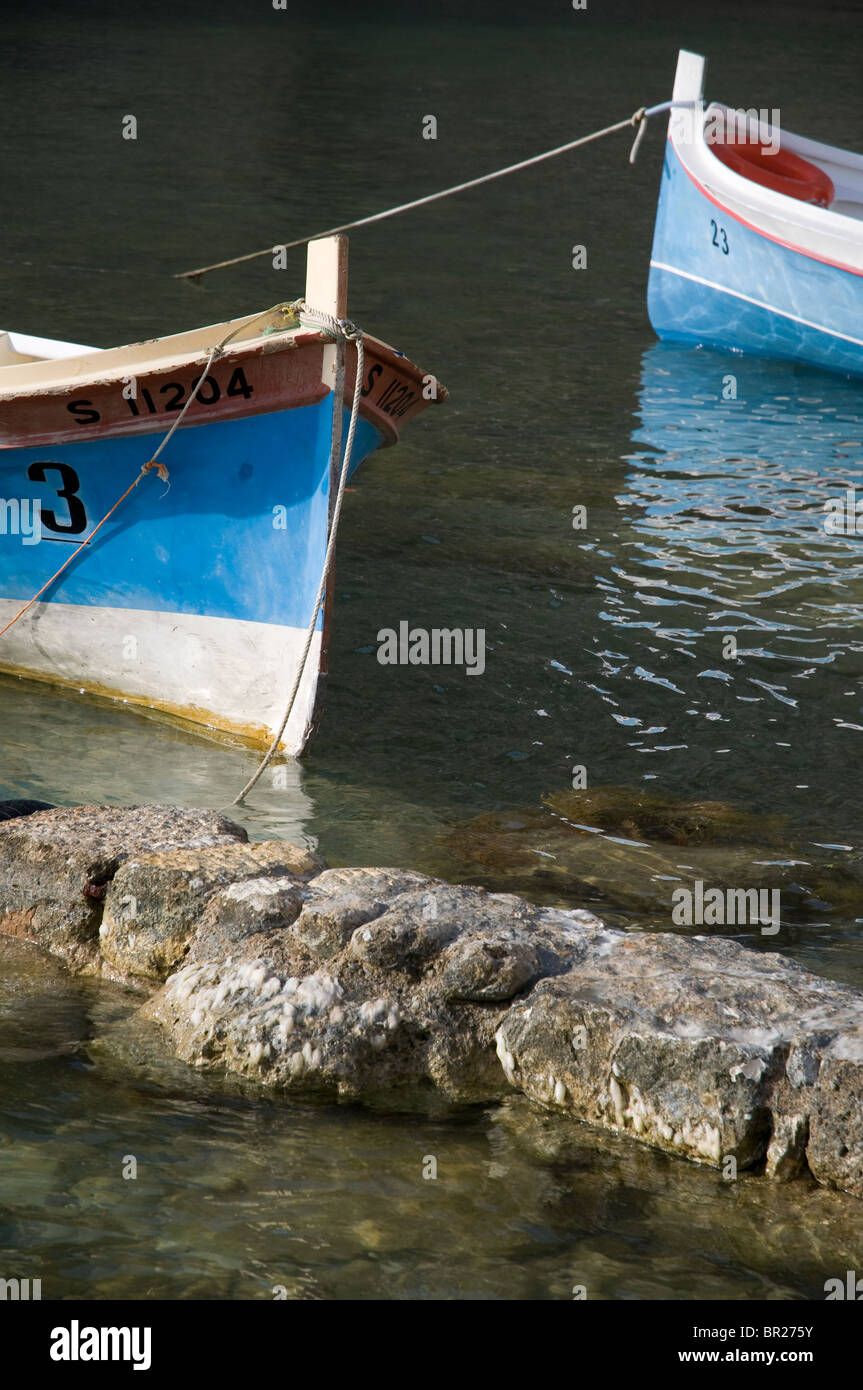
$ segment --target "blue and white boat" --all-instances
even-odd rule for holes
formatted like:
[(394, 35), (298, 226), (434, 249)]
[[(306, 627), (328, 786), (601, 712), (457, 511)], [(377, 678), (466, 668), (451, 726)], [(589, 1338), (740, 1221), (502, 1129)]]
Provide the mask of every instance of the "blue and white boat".
[[(265, 313), (131, 346), (102, 350), (9, 333), (0, 333), (0, 670), (163, 711), (264, 745), (275, 737), (299, 668), (321, 580), (356, 375), (357, 346), (285, 305)], [(395, 349), (363, 333), (364, 368), (351, 469), (378, 447), (396, 442), (402, 425), (446, 391)], [(345, 319), (348, 244), (342, 236), (310, 243), (305, 300), (322, 322)], [(316, 720), (332, 609), (332, 575), (281, 747), (290, 754), (301, 751)], [(112, 513), (112, 509), (178, 419), (206, 368), (208, 373), (157, 463)], [(53, 579), (71, 553), (73, 562)]]
[(682, 50), (678, 59), (649, 274), (647, 311), (659, 338), (798, 361), (851, 375), (863, 375), (863, 157), (780, 130), (777, 113), (735, 110), (703, 99), (705, 58)]

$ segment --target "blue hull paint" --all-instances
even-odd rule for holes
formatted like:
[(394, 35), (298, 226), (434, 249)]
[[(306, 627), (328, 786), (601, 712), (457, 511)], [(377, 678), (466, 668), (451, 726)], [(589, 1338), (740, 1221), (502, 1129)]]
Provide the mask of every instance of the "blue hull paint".
[[(179, 429), (161, 457), (171, 473), (169, 487), (152, 471), (46, 595), (45, 602), (178, 613), (302, 627), (309, 623), (326, 547), (333, 395), (315, 405)], [(25, 546), (17, 535), (0, 536), (0, 598), (27, 601), (110, 508), (163, 438), (163, 433), (0, 451), (0, 498), (39, 498), (43, 511), (42, 542)], [(61, 525), (69, 516), (68, 503), (56, 495), (63, 482), (50, 463), (74, 468), (88, 523), (83, 534), (59, 537), (43, 522), (49, 508)], [(360, 418), (352, 458), (352, 470), (384, 441), (377, 428)], [(46, 465), (46, 483), (30, 481), (27, 469), (36, 462)]]
[(856, 376), (863, 376), (863, 277), (816, 260), (770, 240), (728, 216), (705, 196), (685, 172), (671, 141), (667, 141), (648, 284), (648, 314), (659, 338), (764, 356), (788, 359)]

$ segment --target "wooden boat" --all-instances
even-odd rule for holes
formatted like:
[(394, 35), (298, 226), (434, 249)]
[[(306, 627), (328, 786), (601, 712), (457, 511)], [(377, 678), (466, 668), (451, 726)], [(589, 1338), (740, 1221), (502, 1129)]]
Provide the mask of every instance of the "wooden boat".
[[(356, 349), (313, 325), (291, 322), (277, 310), (135, 345), (102, 350), (8, 333), (0, 338), (0, 629), (41, 588), (73, 547), (83, 542), (152, 455), (199, 380), (214, 345), (231, 336), (158, 462), (167, 468), (167, 483), (152, 470), (35, 605), (0, 637), (0, 669), (161, 710), (264, 744), (274, 738), (296, 675), (322, 573), (331, 509), (356, 374)], [(364, 333), (364, 381), (350, 469), (375, 449), (396, 442), (401, 427), (446, 391), (398, 351)], [(305, 302), (342, 320), (346, 311), (347, 239), (333, 236), (309, 245)], [(332, 579), (282, 745), (290, 754), (301, 751), (313, 726), (326, 658)]]
[(680, 51), (671, 110), (648, 282), (648, 313), (659, 338), (800, 361), (847, 374), (863, 375), (863, 157), (781, 130), (755, 113), (737, 113), (716, 103), (703, 104), (704, 57)]

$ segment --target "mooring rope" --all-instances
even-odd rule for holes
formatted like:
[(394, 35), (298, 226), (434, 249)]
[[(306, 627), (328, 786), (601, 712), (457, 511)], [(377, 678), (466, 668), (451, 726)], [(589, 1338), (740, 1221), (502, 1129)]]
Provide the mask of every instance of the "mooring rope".
[(306, 244), (310, 241), (344, 232), (389, 218), (522, 170), (634, 125), (638, 129), (630, 155), (630, 162), (634, 164), (649, 118), (674, 108), (701, 104), (699, 100), (668, 101), (649, 108), (639, 108), (630, 117), (572, 141), (492, 172), (374, 214), (290, 241), (177, 274), (173, 278), (196, 279), (213, 271), (271, 255), (275, 250), (284, 251)]
[[(357, 355), (356, 374), (349, 425), (338, 487), (329, 528), (328, 538), (319, 585), (312, 614), (291, 692), (280, 725), (258, 767), (240, 792), (229, 805), (239, 805), (256, 784), (276, 753), (293, 709), (307, 662), (335, 553), (335, 546), (344, 493), (349, 473), (355, 433), (358, 420), (364, 370), (364, 347), (362, 331), (348, 320), (337, 319), (300, 301), (297, 305), (301, 320), (321, 328), (336, 338), (355, 343)], [(341, 409), (341, 403), (337, 398), (334, 403), (334, 410)]]

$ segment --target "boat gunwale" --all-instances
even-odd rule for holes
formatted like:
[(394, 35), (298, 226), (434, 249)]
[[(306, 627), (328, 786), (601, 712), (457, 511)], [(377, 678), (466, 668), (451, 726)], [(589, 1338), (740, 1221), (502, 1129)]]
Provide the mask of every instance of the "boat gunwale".
[[(153, 344), (172, 342), (170, 338), (159, 338), (85, 354), (79, 357), (25, 362), (0, 366), (0, 401), (64, 395), (68, 390), (115, 383), (129, 376), (127, 368), (137, 360), (136, 376), (206, 364), (212, 346), (197, 346), (181, 353), (117, 360), (106, 363), (106, 359), (120, 353), (130, 353)], [(332, 336), (322, 330), (297, 327), (279, 332), (259, 334), (252, 338), (235, 340), (235, 345), (226, 349), (219, 360), (232, 360), (238, 357), (289, 351), (308, 345), (332, 343)], [(421, 380), (431, 375), (403, 353), (370, 334), (363, 332), (364, 347), (393, 367)], [(5, 373), (30, 372), (38, 379), (31, 382), (11, 382), (5, 379)], [(81, 365), (93, 363), (93, 371), (70, 373), (63, 370), (71, 362)], [(429, 403), (442, 402), (448, 395), (447, 389), (435, 376), (437, 394)], [(212, 327), (214, 333), (224, 329), (230, 330), (233, 320)], [(190, 331), (195, 334), (209, 333), (210, 328)], [(182, 333), (175, 338), (191, 336)]]
[[(720, 102), (704, 103), (700, 121), (696, 120), (692, 139), (680, 138), (685, 125), (673, 112), (669, 121), (668, 138), (687, 176), (707, 199), (731, 218), (761, 236), (805, 257), (857, 276), (863, 275), (863, 221), (813, 204), (809, 204), (749, 179), (731, 169), (718, 158), (704, 137), (704, 127), (710, 109), (732, 110)], [(859, 264), (854, 264), (801, 243), (798, 237), (787, 240), (763, 224), (765, 216), (787, 226), (790, 236), (803, 230), (813, 237), (827, 236), (845, 243), (858, 253)], [(845, 166), (863, 174), (863, 158), (850, 151), (813, 141), (782, 129), (783, 141), (789, 150), (804, 157), (821, 155), (827, 162), (842, 163), (840, 159), (829, 159), (832, 154), (842, 155), (855, 162)]]

